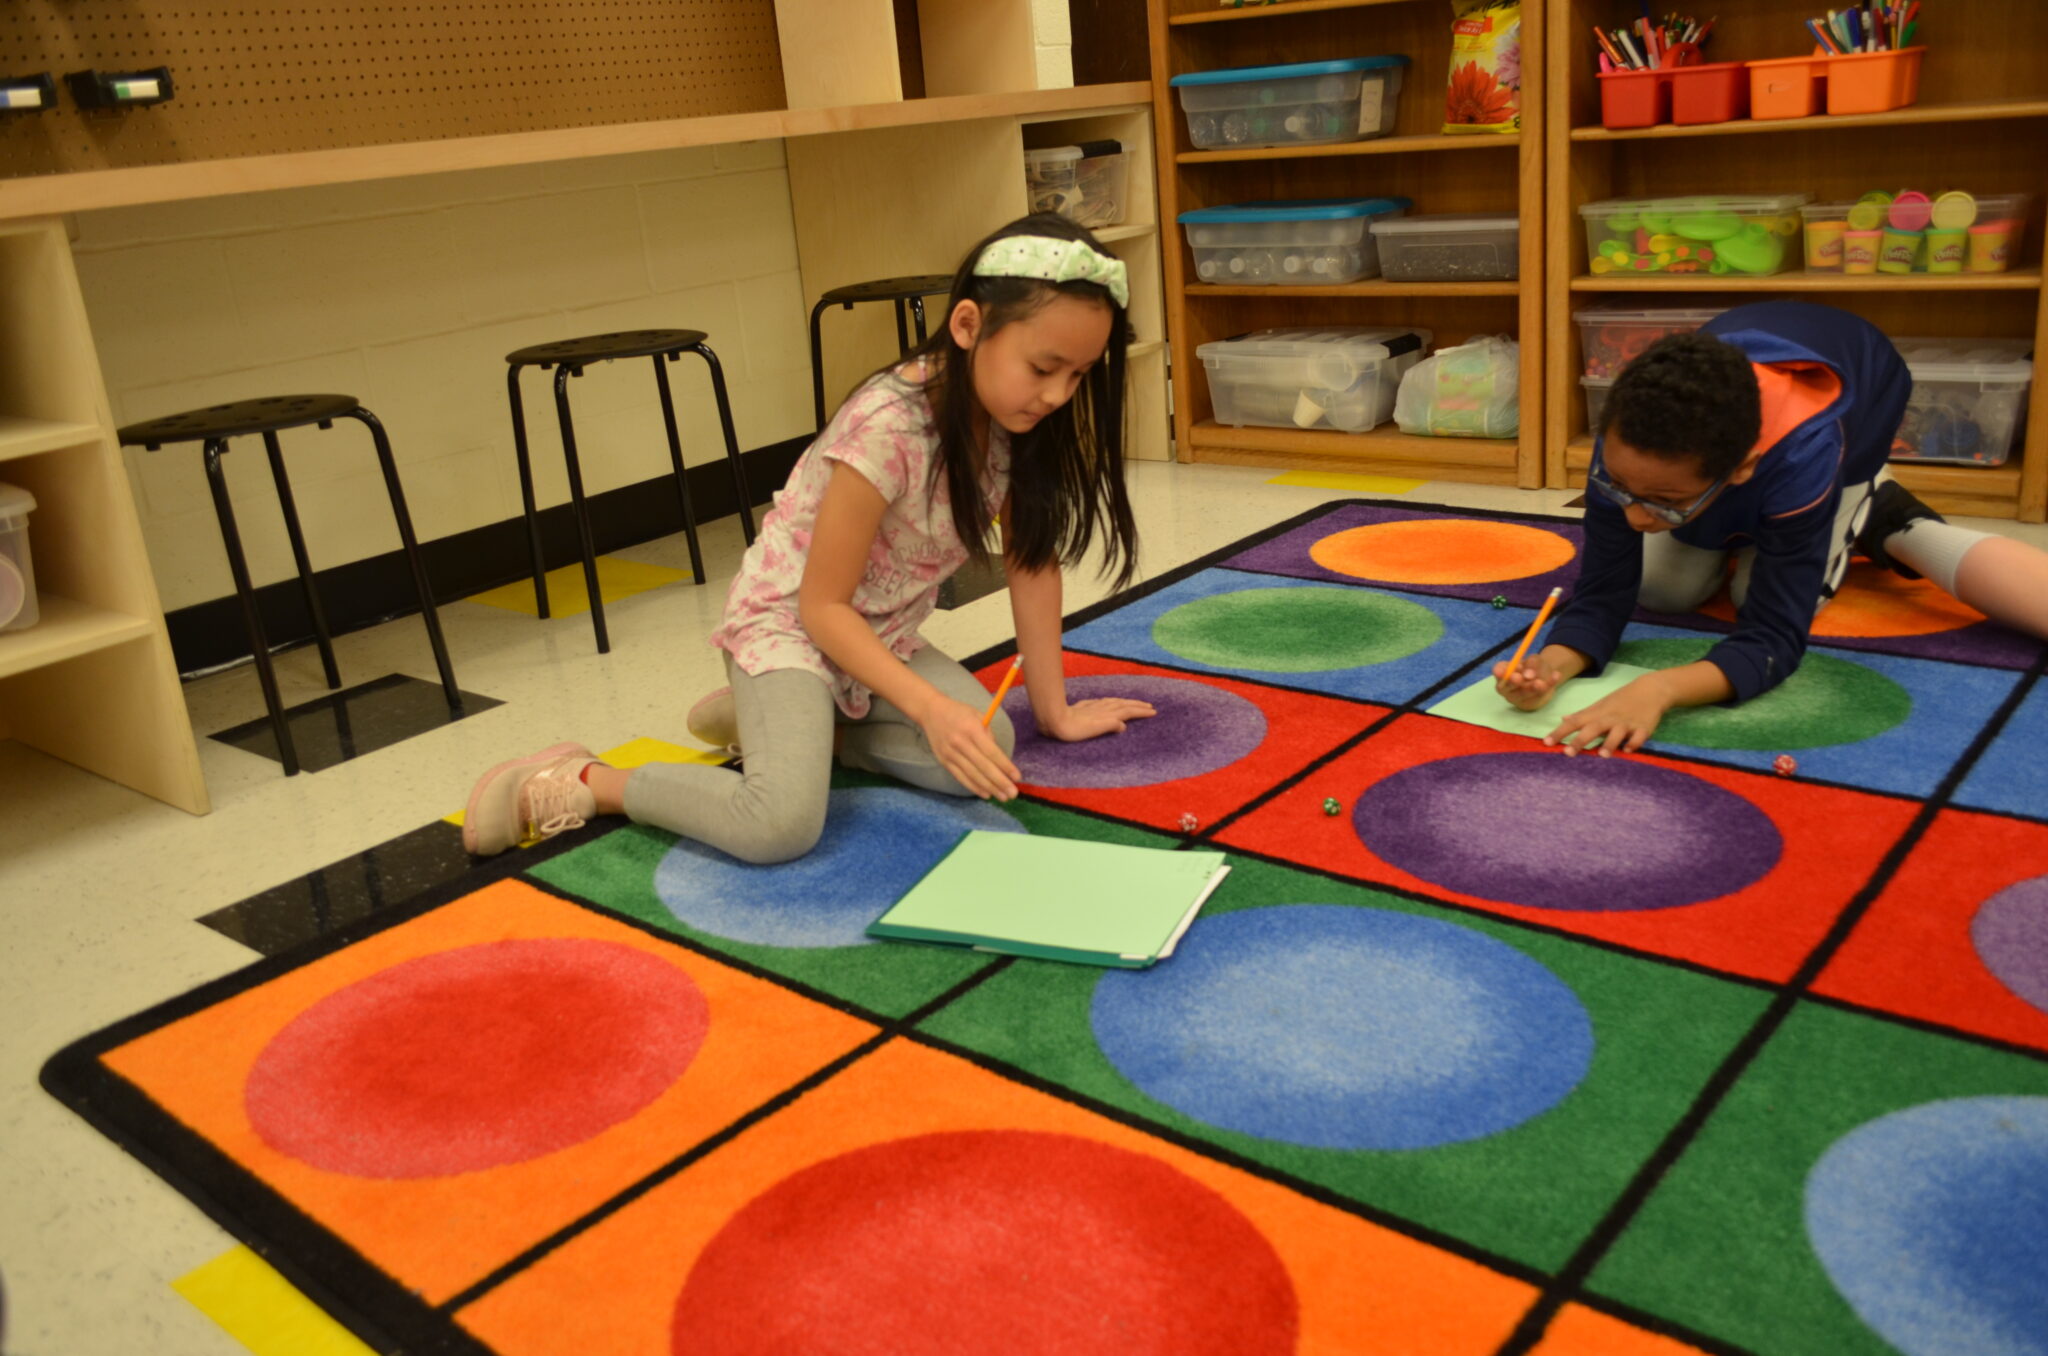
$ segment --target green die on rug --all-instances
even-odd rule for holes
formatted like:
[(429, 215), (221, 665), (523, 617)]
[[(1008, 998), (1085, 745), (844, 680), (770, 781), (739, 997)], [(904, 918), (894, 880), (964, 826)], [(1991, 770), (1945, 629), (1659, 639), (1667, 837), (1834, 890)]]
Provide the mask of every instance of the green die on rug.
[(1329, 816), (1337, 816), (1341, 811), (1341, 804), (1335, 797), (1326, 797), (1323, 803), (1324, 813)]

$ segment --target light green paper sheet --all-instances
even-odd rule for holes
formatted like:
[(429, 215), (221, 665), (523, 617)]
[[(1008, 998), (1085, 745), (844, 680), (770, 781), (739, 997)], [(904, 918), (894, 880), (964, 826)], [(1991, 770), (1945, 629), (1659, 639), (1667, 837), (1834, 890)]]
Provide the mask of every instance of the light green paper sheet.
[(1026, 834), (968, 831), (956, 846), (867, 931), (877, 937), (968, 945), (1007, 953), (1122, 967), (1142, 966), (1168, 955), (1228, 868), (1220, 852), (1167, 850)]
[(1611, 663), (1597, 676), (1573, 678), (1560, 688), (1545, 707), (1532, 713), (1515, 709), (1495, 692), (1495, 681), (1490, 673), (1427, 709), (1430, 714), (1540, 740), (1556, 728), (1566, 716), (1590, 706), (1635, 679), (1654, 670), (1621, 663)]

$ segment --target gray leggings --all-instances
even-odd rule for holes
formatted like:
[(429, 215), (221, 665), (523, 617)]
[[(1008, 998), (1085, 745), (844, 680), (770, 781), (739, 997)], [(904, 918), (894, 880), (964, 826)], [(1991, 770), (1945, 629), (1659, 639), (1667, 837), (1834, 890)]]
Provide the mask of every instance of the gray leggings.
[[(801, 669), (774, 670), (750, 677), (727, 655), (726, 668), (733, 689), (744, 772), (702, 764), (646, 764), (630, 773), (623, 798), (629, 818), (699, 841), (747, 862), (767, 864), (799, 858), (816, 845), (824, 826), (836, 733), (839, 760), (848, 766), (889, 776), (923, 789), (956, 796), (973, 795), (937, 761), (920, 727), (898, 708), (876, 695), (866, 716), (854, 721), (840, 714), (826, 684), (816, 675)], [(992, 696), (963, 666), (928, 644), (908, 659), (909, 668), (944, 694), (980, 710)], [(989, 730), (1007, 756), (1014, 749), (1015, 733), (1007, 716), (999, 711)]]
[[(1643, 569), (1637, 602), (1648, 611), (1670, 614), (1689, 613), (1709, 601), (1723, 584), (1727, 552), (1691, 546), (1668, 532), (1645, 534), (1643, 544)], [(1833, 527), (1829, 554), (1815, 611), (1831, 600), (1847, 572), (1856, 537), (1866, 521), (1874, 488), (1890, 475), (1887, 470), (1872, 481), (1844, 487)], [(1745, 603), (1756, 554), (1755, 547), (1737, 549), (1735, 574), (1729, 582), (1731, 600), (1739, 611)]]

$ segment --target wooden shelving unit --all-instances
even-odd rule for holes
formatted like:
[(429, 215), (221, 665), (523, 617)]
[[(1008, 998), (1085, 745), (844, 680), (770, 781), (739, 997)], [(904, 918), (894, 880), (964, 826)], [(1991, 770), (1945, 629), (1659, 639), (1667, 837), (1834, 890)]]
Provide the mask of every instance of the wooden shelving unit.
[[(2044, 190), (2048, 190), (2048, 75), (2039, 58), (2048, 48), (2048, 6), (2008, 4), (2005, 0), (1948, 0), (1923, 18), (1924, 60), (1919, 103), (1887, 113), (1608, 131), (1601, 126), (1591, 26), (1622, 24), (1637, 11), (1619, 0), (1552, 0), (1548, 20), (1553, 63), (1546, 122), (1546, 479), (1552, 486), (1582, 485), (1591, 447), (1578, 379), (1584, 368), (1573, 311), (1635, 293), (1643, 305), (1723, 307), (1780, 295), (1816, 301), (1861, 314), (1895, 336), (1983, 336), (2048, 340), (2048, 304), (2040, 268)], [(1878, 187), (2032, 194), (2020, 266), (2005, 274), (1895, 277), (1789, 273), (1759, 278), (1589, 275), (1580, 205), (1608, 198), (1718, 193), (1806, 192), (1821, 201), (1849, 200)], [(2048, 515), (2048, 402), (2035, 382), (2025, 445), (2001, 468), (1898, 463), (1899, 478), (1942, 512), (2043, 521)], [(1801, 20), (1817, 11), (1802, 0), (1723, 0), (1708, 57), (1714, 61), (1802, 54)]]
[[(964, 245), (1028, 211), (1025, 149), (1116, 138), (1129, 154), (1125, 221), (1094, 233), (1130, 270), (1132, 336), (1127, 431), (1131, 456), (1162, 460), (1168, 455), (1166, 335), (1151, 107), (1139, 95), (1122, 104), (1090, 107), (1064, 90), (1065, 100), (931, 125), (788, 140), (787, 155), (801, 271), (808, 294), (877, 277), (951, 272)], [(828, 412), (862, 378), (895, 350), (893, 312), (886, 306), (830, 312), (821, 330)], [(933, 298), (927, 313), (930, 324), (940, 324), (943, 299)], [(906, 177), (905, 165), (924, 165), (935, 172)], [(1103, 87), (1100, 92), (1146, 90), (1146, 86)]]
[(28, 629), (0, 634), (0, 738), (12, 738), (197, 814), (209, 809), (193, 738), (66, 238), (58, 221), (0, 222), (0, 480), (26, 487), (38, 502), (28, 525), (41, 619)]
[[(1212, 0), (1149, 0), (1149, 13), (1167, 326), (1174, 358), (1174, 431), (1177, 459), (1444, 478), (1533, 487), (1542, 485), (1542, 177), (1546, 0), (1523, 0), (1523, 131), (1517, 135), (1440, 133), (1451, 37), (1448, 7), (1433, 0), (1311, 0), (1223, 10)], [(1492, 333), (1521, 338), (1521, 436), (1506, 440), (1414, 437), (1389, 424), (1361, 434), (1218, 426), (1197, 349), (1206, 342), (1255, 329), (1316, 324), (1412, 326), (1431, 330), (1438, 348)], [(1518, 214), (1522, 220), (1520, 280), (1500, 283), (1391, 283), (1380, 279), (1329, 287), (1223, 286), (1193, 283), (1192, 260), (1176, 215), (1185, 210), (1249, 200), (1407, 196), (1418, 214), (1485, 211)], [(1384, 54), (1408, 56), (1393, 135), (1361, 143), (1245, 150), (1195, 150), (1169, 77), (1182, 72)]]

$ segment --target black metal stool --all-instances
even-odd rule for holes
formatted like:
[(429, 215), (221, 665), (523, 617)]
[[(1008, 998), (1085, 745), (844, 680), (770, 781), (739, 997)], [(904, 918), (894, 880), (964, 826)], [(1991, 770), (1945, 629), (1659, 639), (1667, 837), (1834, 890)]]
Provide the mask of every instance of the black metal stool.
[(706, 580), (664, 361), (674, 363), (685, 350), (699, 355), (708, 365), (746, 542), (751, 545), (756, 537), (748, 492), (720, 363), (702, 331), (665, 329), (616, 332), (530, 346), (508, 354), (508, 389), (539, 618), (550, 616), (519, 377), (523, 366), (555, 367), (554, 398), (579, 536), (583, 567), (598, 651), (607, 654), (610, 648), (597, 577), (594, 544), (584, 495), (567, 390), (567, 379), (581, 375), (587, 363), (649, 356), (653, 361), (695, 582), (703, 585)]
[(917, 343), (922, 344), (928, 336), (922, 298), (932, 295), (949, 295), (953, 277), (943, 274), (887, 278), (835, 288), (824, 293), (812, 308), (809, 321), (810, 354), (813, 371), (814, 405), (817, 425), (821, 430), (826, 422), (820, 322), (822, 313), (834, 304), (850, 311), (856, 303), (888, 301), (894, 303), (899, 352), (906, 355), (911, 349), (905, 306), (914, 314)]
[(311, 425), (330, 430), (336, 418), (351, 418), (365, 424), (372, 436), (449, 708), (460, 713), (462, 704), (386, 432), (378, 419), (351, 395), (316, 394), (260, 398), (224, 404), (134, 424), (118, 430), (120, 442), (154, 451), (169, 443), (203, 441), (206, 470), (263, 695), (286, 775), (300, 771), (278, 690), (267, 639), (261, 622), (221, 463), (231, 437), (261, 433), (330, 690), (342, 684), (326, 618), (314, 585), (310, 563), (277, 436), (279, 431)]

